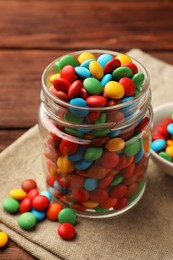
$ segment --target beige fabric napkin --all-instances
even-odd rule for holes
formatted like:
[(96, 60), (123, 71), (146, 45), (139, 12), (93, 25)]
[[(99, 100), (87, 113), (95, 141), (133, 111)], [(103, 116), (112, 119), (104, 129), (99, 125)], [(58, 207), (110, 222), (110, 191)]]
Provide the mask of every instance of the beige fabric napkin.
[[(164, 174), (150, 160), (148, 171), (148, 182), (145, 194), (138, 206), (128, 213), (117, 218), (102, 220), (98, 220), (80, 219), (76, 227), (77, 235), (76, 240), (67, 242), (62, 240), (56, 233), (57, 228), (59, 224), (51, 222), (47, 220), (37, 224), (36, 229), (32, 231), (24, 231), (18, 227), (17, 222), (18, 215), (12, 216), (6, 213), (0, 208), (0, 229), (6, 231), (12, 239), (29, 252), (39, 259), (46, 260), (62, 259), (67, 260), (131, 260), (141, 260), (148, 259), (152, 260), (173, 259), (173, 178)], [(27, 178), (35, 178), (39, 185), (40, 190), (44, 190), (45, 185), (41, 162), (41, 151), (38, 134), (37, 125), (27, 132), (14, 143), (1, 153), (0, 158), (0, 188), (1, 200), (7, 197), (11, 188), (19, 188), (21, 181)], [(173, 95), (173, 67), (146, 54), (139, 50), (132, 50), (128, 53), (145, 65), (151, 77), (151, 86), (153, 98), (152, 103), (154, 107), (162, 103), (171, 102)]]

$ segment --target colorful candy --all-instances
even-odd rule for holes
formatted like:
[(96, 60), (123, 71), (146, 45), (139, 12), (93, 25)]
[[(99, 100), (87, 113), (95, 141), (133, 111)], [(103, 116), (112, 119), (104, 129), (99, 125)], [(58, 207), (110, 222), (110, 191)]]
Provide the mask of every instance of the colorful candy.
[[(151, 129), (150, 111), (148, 110), (149, 104), (149, 89), (144, 93), (146, 78), (146, 72), (126, 54), (121, 54), (115, 55), (108, 53), (98, 53), (85, 52), (74, 55), (66, 55), (55, 62), (54, 67), (57, 71), (51, 69), (47, 75), (50, 75), (50, 79), (46, 78), (45, 83), (49, 85), (48, 89), (52, 95), (57, 97), (50, 114), (53, 113), (53, 117), (45, 115), (48, 120), (42, 123), (48, 131), (52, 129), (50, 133), (45, 139), (45, 149), (44, 154), (47, 167), (46, 178), (49, 190), (58, 201), (70, 208), (78, 211), (106, 213), (120, 210), (129, 205), (141, 191), (144, 186), (144, 175), (147, 164), (149, 154)], [(55, 214), (61, 223), (61, 217), (63, 210)], [(61, 95), (56, 93), (61, 92)]]
[(2, 205), (3, 209), (8, 212), (10, 213), (14, 213), (18, 212), (20, 205), (18, 201), (14, 199), (9, 197), (9, 198), (3, 200)]
[(30, 212), (26, 212), (22, 214), (21, 214), (18, 219), (18, 225), (23, 229), (28, 230), (34, 228), (34, 227), (36, 224), (37, 220), (35, 216), (35, 215)]
[(152, 137), (151, 149), (155, 152), (162, 158), (168, 161), (169, 162), (173, 162), (173, 139), (172, 141), (173, 133), (173, 120), (172, 116), (165, 118), (162, 124), (159, 124), (155, 132)]
[(75, 237), (76, 233), (75, 229), (73, 225), (69, 223), (63, 223), (59, 225), (58, 229), (58, 233), (61, 238), (65, 240), (71, 240)]

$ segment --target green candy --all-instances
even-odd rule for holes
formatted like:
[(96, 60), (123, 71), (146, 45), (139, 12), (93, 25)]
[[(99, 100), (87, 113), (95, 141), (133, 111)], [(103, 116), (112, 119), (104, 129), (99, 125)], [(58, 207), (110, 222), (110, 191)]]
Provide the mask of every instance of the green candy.
[(9, 213), (14, 213), (18, 212), (20, 205), (20, 203), (16, 200), (12, 198), (8, 198), (4, 200), (3, 199), (2, 205), (3, 209)]
[(76, 214), (74, 210), (70, 208), (65, 208), (61, 210), (58, 215), (58, 220), (60, 223), (64, 223), (65, 222), (69, 223), (73, 225), (76, 223), (77, 219), (77, 218)]
[(74, 67), (78, 66), (78, 63), (75, 57), (71, 55), (66, 55), (62, 57), (59, 61), (59, 65), (60, 71), (64, 66), (68, 65), (72, 65)]
[(124, 178), (121, 174), (118, 174), (118, 176), (117, 174), (111, 183), (110, 186), (113, 187), (121, 183), (122, 183), (122, 182)]
[(102, 128), (104, 129), (94, 129), (91, 134), (98, 137), (100, 136), (104, 136), (108, 134), (110, 131), (110, 129), (106, 128)]
[(95, 209), (95, 211), (100, 213), (104, 213), (108, 212), (109, 209), (106, 209), (99, 206), (98, 205)]
[(71, 128), (65, 128), (65, 132), (68, 134), (69, 134), (79, 137), (83, 137), (84, 135), (84, 133), (83, 133)]
[(103, 152), (103, 148), (101, 147), (90, 147), (88, 148), (87, 148), (85, 153), (84, 155), (84, 159), (90, 161), (96, 160), (101, 157)]
[(59, 65), (59, 61), (56, 61), (54, 64), (55, 68), (59, 73), (60, 71), (61, 70)]
[(85, 79), (83, 83), (85, 90), (90, 94), (94, 95), (98, 95), (102, 93), (103, 89), (101, 84), (97, 79), (90, 77), (89, 77)]
[(24, 212), (26, 213), (21, 214), (18, 219), (18, 225), (23, 229), (27, 230), (31, 229), (35, 226), (37, 222), (36, 218), (33, 213), (29, 212)]
[(133, 74), (132, 70), (130, 68), (126, 67), (119, 67), (115, 69), (112, 74), (114, 79), (118, 81), (123, 77), (126, 77), (131, 78)]
[(172, 157), (168, 154), (165, 152), (161, 152), (160, 151), (159, 156), (166, 160), (170, 162), (172, 162)]
[(132, 78), (131, 78), (135, 85), (137, 90), (141, 90), (140, 89), (144, 81), (144, 74), (141, 72), (134, 74)]
[(96, 121), (95, 124), (101, 124), (106, 122), (107, 118), (107, 114), (105, 113), (101, 113), (99, 117)]
[(137, 154), (140, 149), (141, 145), (140, 141), (138, 140), (136, 140), (132, 142), (130, 140), (130, 143), (125, 146), (124, 151), (127, 156), (133, 156)]
[(85, 117), (79, 117), (73, 114), (69, 111), (67, 111), (64, 116), (65, 121), (67, 121), (71, 123), (81, 124), (83, 122), (84, 118)]

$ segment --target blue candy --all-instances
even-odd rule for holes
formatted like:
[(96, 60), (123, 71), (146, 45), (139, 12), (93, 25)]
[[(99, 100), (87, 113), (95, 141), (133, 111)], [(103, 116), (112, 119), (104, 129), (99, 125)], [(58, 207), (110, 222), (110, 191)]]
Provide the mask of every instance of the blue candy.
[(111, 81), (113, 77), (112, 74), (107, 74), (105, 75), (104, 75), (100, 82), (103, 88), (109, 81)]
[(39, 221), (43, 220), (46, 216), (46, 211), (45, 210), (41, 211), (36, 210), (33, 208), (32, 207), (31, 212), (36, 218), (38, 222)]
[(166, 145), (166, 141), (162, 139), (156, 139), (158, 140), (154, 140), (151, 144), (151, 149), (156, 152), (158, 152), (164, 149)]
[(46, 191), (43, 191), (39, 194), (42, 195), (46, 196), (49, 200), (50, 202), (52, 197), (50, 193), (51, 192)]
[[(85, 110), (81, 108), (77, 109), (79, 108), (75, 108), (69, 107), (69, 109), (71, 112), (73, 114), (80, 117), (84, 117), (90, 112), (87, 110)], [(86, 107), (87, 108), (88, 106), (85, 100), (81, 98), (73, 98), (72, 100), (71, 98), (70, 104), (76, 106), (82, 107)]]
[(84, 67), (88, 69), (89, 69), (89, 65), (92, 60), (93, 62), (93, 59), (89, 59), (85, 61), (80, 65), (80, 66)]
[(76, 169), (79, 170), (86, 170), (87, 169), (92, 165), (93, 161), (92, 161), (83, 160), (76, 163)]
[(74, 162), (80, 161), (84, 158), (84, 154), (85, 150), (81, 147), (79, 147), (76, 152), (72, 154), (67, 156), (67, 159)]
[(97, 61), (102, 67), (103, 68), (104, 68), (107, 62), (113, 59), (113, 56), (109, 54), (103, 54), (99, 56), (97, 60)]
[(144, 154), (142, 147), (141, 147), (138, 153), (135, 155), (134, 162), (137, 163), (141, 160)]
[(86, 68), (85, 67), (77, 66), (76, 68), (75, 66), (75, 71), (77, 75), (78, 76), (83, 79), (87, 78), (92, 76), (90, 71)]
[(98, 181), (97, 180), (92, 178), (89, 178), (85, 180), (84, 187), (87, 191), (91, 191), (96, 189), (98, 185)]
[(173, 135), (173, 123), (170, 123), (167, 127), (168, 132), (169, 134)]
[(120, 135), (121, 134), (121, 130), (116, 130), (109, 133), (110, 138), (111, 137), (116, 137)]

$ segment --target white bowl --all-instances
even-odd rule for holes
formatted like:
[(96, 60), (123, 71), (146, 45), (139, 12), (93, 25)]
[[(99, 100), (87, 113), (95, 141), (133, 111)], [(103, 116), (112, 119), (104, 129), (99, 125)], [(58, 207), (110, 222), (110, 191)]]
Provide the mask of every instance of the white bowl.
[[(173, 112), (173, 103), (168, 103), (157, 107), (154, 110), (153, 128), (153, 133), (154, 135), (157, 131), (158, 125), (162, 124), (164, 122), (165, 118), (170, 117)], [(170, 175), (171, 176), (173, 176), (173, 163), (166, 160), (161, 157), (155, 152), (151, 149), (151, 157), (158, 167), (164, 172)]]

